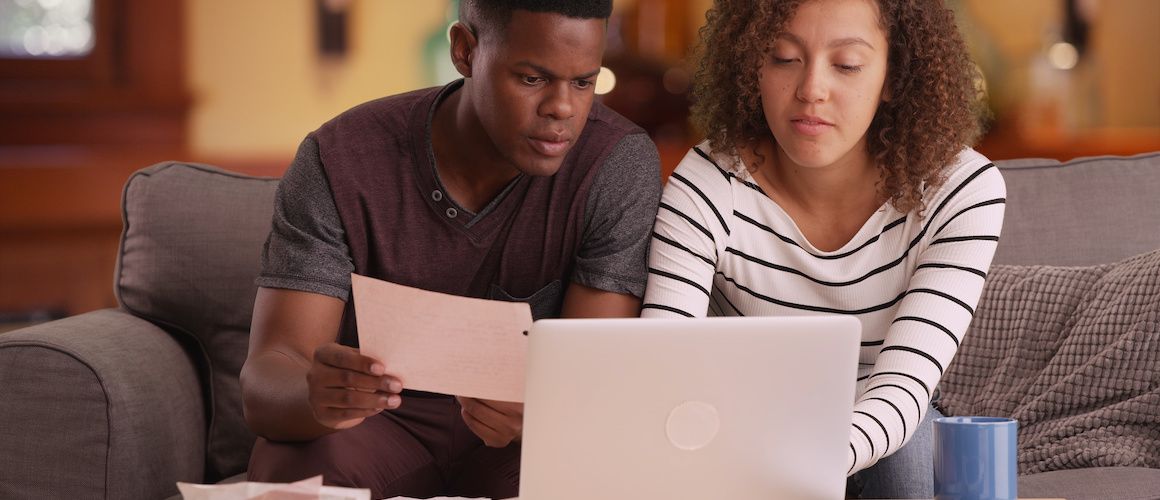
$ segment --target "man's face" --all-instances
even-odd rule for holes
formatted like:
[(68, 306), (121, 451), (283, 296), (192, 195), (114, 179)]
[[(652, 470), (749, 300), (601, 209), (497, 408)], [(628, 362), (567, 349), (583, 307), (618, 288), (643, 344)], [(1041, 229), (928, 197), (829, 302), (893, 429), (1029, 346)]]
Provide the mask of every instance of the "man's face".
[(473, 58), (470, 90), (480, 122), (501, 156), (515, 168), (529, 175), (553, 175), (582, 132), (592, 105), (596, 77), (600, 68), (604, 47), (605, 21), (601, 19), (576, 19), (557, 14), (515, 10), (503, 33), (487, 33), (480, 41)]

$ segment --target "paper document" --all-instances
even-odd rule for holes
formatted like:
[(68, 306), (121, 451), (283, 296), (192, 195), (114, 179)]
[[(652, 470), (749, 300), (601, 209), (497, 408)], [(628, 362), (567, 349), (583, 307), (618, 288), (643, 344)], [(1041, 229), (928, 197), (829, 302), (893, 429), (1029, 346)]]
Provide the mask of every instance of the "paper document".
[(330, 486), (323, 486), (322, 476), (316, 476), (304, 480), (288, 484), (276, 483), (245, 482), (225, 484), (207, 485), (178, 482), (177, 485), (184, 500), (370, 500), (370, 490)]
[(383, 362), (388, 373), (398, 377), (407, 389), (510, 402), (523, 402), (527, 333), (532, 323), (530, 307), (527, 303), (497, 301), (462, 297), (428, 291), (352, 274), (352, 290), (355, 303), (360, 351)]
[[(439, 497), (432, 497), (427, 500), (488, 500), (487, 498), (473, 497), (447, 497), (441, 496)], [(417, 498), (407, 497), (394, 497), (387, 500), (422, 500)], [(518, 500), (518, 497), (514, 497), (507, 500)]]

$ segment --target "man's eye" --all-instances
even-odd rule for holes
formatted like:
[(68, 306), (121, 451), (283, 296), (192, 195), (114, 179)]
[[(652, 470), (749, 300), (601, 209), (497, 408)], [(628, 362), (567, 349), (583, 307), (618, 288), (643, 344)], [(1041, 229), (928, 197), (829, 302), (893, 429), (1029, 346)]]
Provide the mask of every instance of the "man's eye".
[(522, 82), (527, 85), (537, 85), (543, 82), (544, 80), (543, 78), (535, 76), (522, 76)]
[(576, 80), (574, 83), (575, 86), (580, 89), (586, 89), (594, 85), (594, 82), (587, 80)]

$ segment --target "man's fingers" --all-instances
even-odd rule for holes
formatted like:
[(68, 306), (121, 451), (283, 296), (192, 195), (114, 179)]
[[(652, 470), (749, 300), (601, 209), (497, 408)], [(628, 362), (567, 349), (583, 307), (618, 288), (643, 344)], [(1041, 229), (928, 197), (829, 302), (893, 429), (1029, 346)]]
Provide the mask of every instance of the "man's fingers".
[[(473, 398), (456, 397), (462, 407), (461, 414), (466, 425), (487, 445), (491, 447), (505, 447), (520, 436), (522, 429), (522, 416), (515, 416), (507, 415), (481, 400)], [(522, 404), (514, 403), (502, 403), (501, 407), (507, 410), (522, 410)]]
[(403, 385), (399, 379), (393, 376), (385, 375), (385, 367), (373, 358), (363, 355), (353, 348), (334, 344), (328, 344), (318, 348), (315, 352), (314, 363), (308, 375), (308, 381), (312, 387), (337, 388), (352, 388), (372, 392), (379, 391), (398, 394), (402, 391)]
[(513, 417), (522, 417), (523, 413), (524, 403), (509, 402), (480, 399), (472, 399), (476, 402), (481, 405), (485, 406), (502, 415)]
[(380, 377), (365, 374), (355, 371), (344, 369), (329, 367), (320, 370), (316, 376), (320, 379), (317, 382), (319, 386), (329, 388), (349, 388), (361, 390), (368, 392), (374, 392), (382, 389), (384, 384)]
[(383, 376), (379, 378), (380, 384), (379, 391), (397, 394), (402, 393), (403, 385), (399, 379), (389, 376)]
[(469, 429), (487, 445), (491, 447), (502, 447), (507, 445), (511, 439), (504, 439), (501, 433), (473, 416), (465, 408), (461, 411), (461, 415)]
[(483, 400), (472, 398), (461, 398), (460, 403), (466, 410), (478, 419), (489, 424), (490, 426), (498, 428), (505, 422), (510, 421), (518, 415), (515, 415), (504, 412), (492, 405), (497, 402), (490, 402)]
[(332, 425), (327, 425), (336, 430), (343, 430), (351, 428), (360, 424), (365, 420), (365, 416), (364, 418), (359, 418), (347, 420), (340, 421)]
[(401, 397), (397, 394), (393, 394), (378, 392), (371, 392), (347, 389), (333, 389), (319, 392), (313, 402), (316, 407), (347, 409), (372, 409), (376, 410), (397, 408), (401, 403)]
[(317, 361), (330, 366), (355, 371), (374, 376), (380, 376), (386, 374), (386, 369), (384, 365), (373, 358), (363, 355), (356, 349), (338, 344), (330, 343), (322, 346), (315, 350), (314, 356)]
[(330, 408), (327, 412), (329, 417), (333, 419), (342, 421), (359, 419), (360, 420), (372, 416), (381, 412), (381, 409), (360, 409), (338, 408)]

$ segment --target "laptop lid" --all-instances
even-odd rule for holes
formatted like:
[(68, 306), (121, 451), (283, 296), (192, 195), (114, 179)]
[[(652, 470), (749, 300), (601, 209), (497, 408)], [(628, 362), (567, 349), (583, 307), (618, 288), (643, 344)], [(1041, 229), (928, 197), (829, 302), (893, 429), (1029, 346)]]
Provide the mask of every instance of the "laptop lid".
[(521, 468), (520, 500), (625, 499), (835, 499), (844, 497), (848, 441), (855, 387), (860, 325), (855, 317), (846, 316), (673, 319), (596, 319), (535, 321), (530, 331)]

